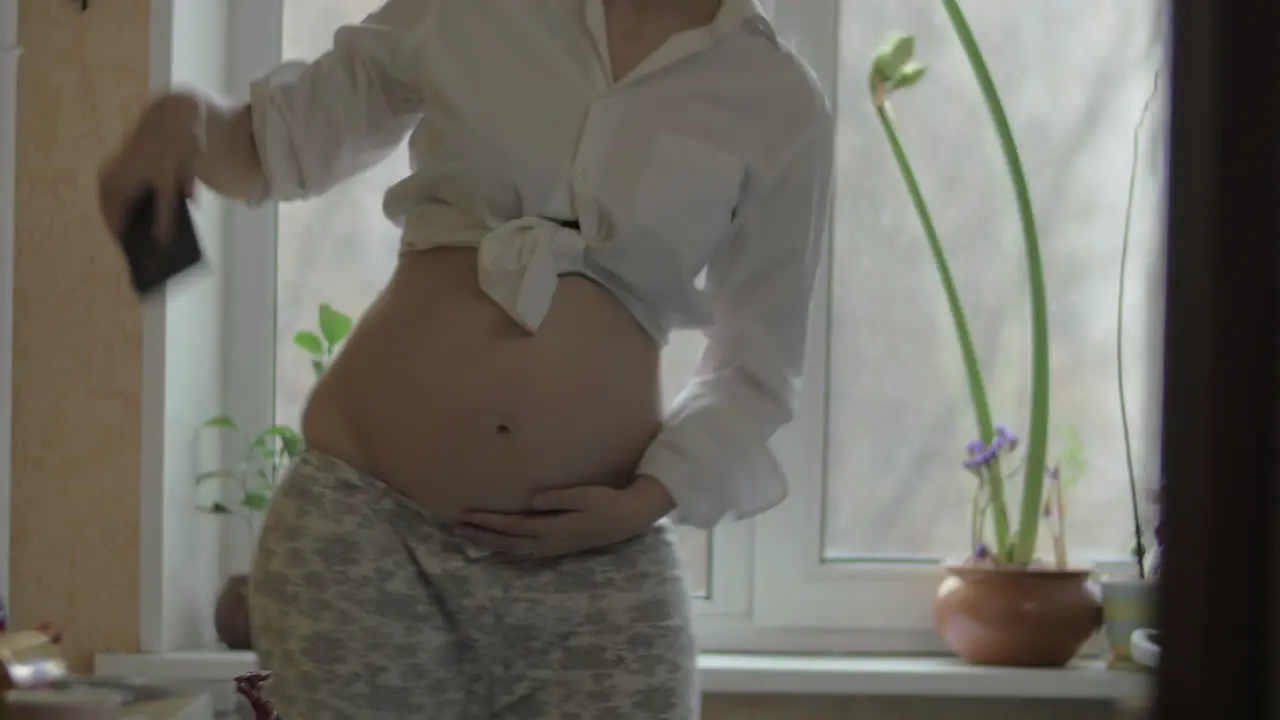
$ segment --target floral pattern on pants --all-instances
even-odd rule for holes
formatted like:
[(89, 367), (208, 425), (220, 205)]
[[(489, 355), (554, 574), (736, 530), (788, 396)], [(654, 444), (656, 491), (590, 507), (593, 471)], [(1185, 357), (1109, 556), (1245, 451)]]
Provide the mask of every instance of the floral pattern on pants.
[(557, 559), (518, 561), (494, 557), (468, 545), (385, 484), (325, 455), (309, 451), (296, 462), (276, 495), (266, 519), (249, 587), (253, 638), (263, 668), (274, 673), (265, 691), (285, 720), (365, 719), (496, 720), (691, 720), (698, 716), (695, 660), (687, 592), (671, 530), (665, 523), (638, 537), (610, 547)]

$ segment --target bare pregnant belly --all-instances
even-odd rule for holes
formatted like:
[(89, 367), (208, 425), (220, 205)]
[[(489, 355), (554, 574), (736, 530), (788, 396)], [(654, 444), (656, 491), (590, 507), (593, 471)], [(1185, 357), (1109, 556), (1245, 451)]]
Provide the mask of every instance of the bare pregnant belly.
[(308, 444), (388, 483), (432, 513), (447, 518), (464, 508), (520, 511), (537, 489), (585, 484), (623, 485), (629, 481), (641, 456), (661, 425), (659, 348), (616, 298), (587, 278), (562, 277), (552, 309), (535, 335), (525, 332), (478, 288), (475, 250), (444, 248), (403, 255), (389, 285), (361, 319), (338, 357), (313, 391), (304, 412), (303, 431)]

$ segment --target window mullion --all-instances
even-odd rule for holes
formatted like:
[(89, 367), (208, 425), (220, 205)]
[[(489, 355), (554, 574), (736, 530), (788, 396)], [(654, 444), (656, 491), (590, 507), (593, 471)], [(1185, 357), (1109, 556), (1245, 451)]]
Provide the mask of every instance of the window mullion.
[[(274, 422), (277, 332), (276, 311), (276, 250), (277, 208), (271, 202), (253, 208), (238, 203), (230, 205), (227, 212), (227, 238), (222, 275), (225, 286), (225, 338), (223, 364), (227, 391), (226, 410), (244, 429), (253, 430), (267, 427)], [(283, 43), (283, 0), (231, 0), (228, 65), (229, 84), (234, 102), (246, 102), (250, 81), (281, 63)], [(222, 534), (221, 553), (223, 575), (246, 571), (255, 539), (227, 528)], [(235, 463), (244, 450), (241, 444), (224, 447), (225, 462)]]

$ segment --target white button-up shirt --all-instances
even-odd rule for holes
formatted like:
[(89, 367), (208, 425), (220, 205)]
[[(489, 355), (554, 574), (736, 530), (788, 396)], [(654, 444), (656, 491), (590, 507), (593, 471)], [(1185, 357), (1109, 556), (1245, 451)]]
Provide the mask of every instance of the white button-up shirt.
[(804, 354), (808, 308), (829, 210), (833, 147), (832, 115), (811, 71), (779, 39), (754, 0), (725, 0), (712, 25), (676, 35), (621, 81), (612, 81), (602, 0), (392, 0), (360, 23), (338, 29), (332, 50), (310, 63), (287, 63), (253, 84), (251, 97), (255, 134), (266, 180), (260, 199), (286, 200), (314, 196), (383, 159), (408, 135), (412, 173), (387, 191), (384, 212), (403, 229), (404, 251), (447, 245), (478, 246), (480, 287), (520, 325), (535, 333), (552, 302), (559, 275), (578, 272), (607, 287), (660, 343), (676, 328), (703, 328), (709, 342), (692, 381), (679, 396), (637, 471), (661, 481), (677, 502), (676, 521), (708, 528), (727, 515), (744, 518), (774, 506), (786, 496), (786, 479), (767, 442), (790, 419)]

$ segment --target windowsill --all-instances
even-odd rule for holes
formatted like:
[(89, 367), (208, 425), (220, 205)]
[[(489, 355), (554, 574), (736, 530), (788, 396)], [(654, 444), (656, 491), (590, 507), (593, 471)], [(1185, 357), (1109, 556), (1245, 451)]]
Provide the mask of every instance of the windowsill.
[[(1082, 661), (1064, 669), (1023, 669), (968, 666), (952, 658), (704, 653), (698, 657), (703, 691), (709, 694), (800, 694), (833, 696), (1002, 697), (1038, 699), (1139, 701), (1147, 694), (1151, 674), (1106, 669), (1101, 661)], [(212, 649), (149, 654), (98, 654), (95, 664), (96, 674), (151, 678), (160, 681), (217, 682), (256, 668), (254, 653)]]

